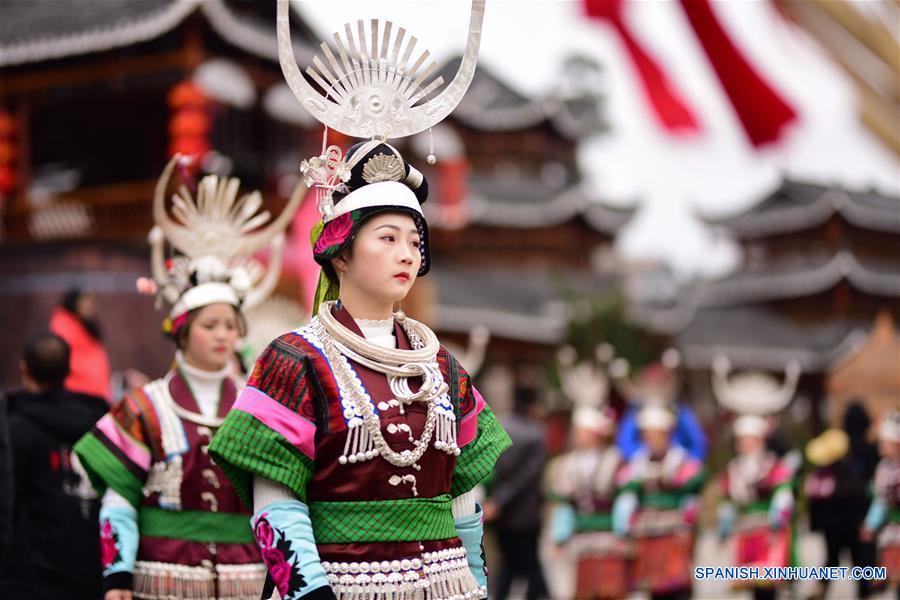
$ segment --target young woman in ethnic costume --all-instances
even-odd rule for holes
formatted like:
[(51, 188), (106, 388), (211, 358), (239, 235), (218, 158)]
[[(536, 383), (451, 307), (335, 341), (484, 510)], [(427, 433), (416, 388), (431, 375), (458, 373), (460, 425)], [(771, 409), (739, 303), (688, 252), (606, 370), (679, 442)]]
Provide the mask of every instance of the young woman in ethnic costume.
[[(140, 291), (159, 294), (173, 305), (163, 326), (178, 346), (172, 370), (162, 377), (128, 393), (74, 448), (103, 501), (100, 519), (105, 599), (259, 599), (266, 574), (248, 522), (249, 514), (221, 469), (212, 462), (207, 447), (244, 384), (231, 372), (235, 344), (245, 328), (241, 308), (263, 301), (277, 281), (283, 230), (301, 200), (300, 186), (281, 217), (263, 230), (244, 235), (266, 223), (269, 214), (257, 215), (260, 194), (252, 193), (235, 202), (239, 182), (209, 176), (201, 180), (196, 203), (183, 186), (173, 204), (182, 226), (170, 220), (163, 205), (167, 184), (179, 157), (174, 157), (158, 182), (153, 210), (157, 225), (151, 233), (154, 280), (139, 280)], [(249, 268), (250, 256), (267, 245), (271, 249), (268, 273), (261, 265)], [(182, 254), (165, 263), (163, 256), (166, 236)], [(265, 274), (254, 281), (250, 273)]]
[[(795, 530), (792, 522), (794, 502), (794, 472), (788, 464), (765, 446), (771, 428), (764, 415), (778, 412), (784, 409), (793, 397), (799, 372), (798, 364), (792, 362), (787, 369), (785, 382), (780, 385), (768, 374), (753, 372), (730, 376), (727, 360), (720, 356), (713, 364), (713, 390), (719, 402), (727, 409), (737, 414), (733, 427), (737, 455), (729, 462), (721, 482), (724, 500), (719, 509), (719, 533), (721, 539), (735, 538), (735, 566), (758, 567), (761, 571), (766, 567), (786, 567), (791, 565)], [(776, 593), (774, 581), (752, 583), (753, 598), (774, 598)]]
[(419, 207), (427, 192), (426, 180), (391, 147), (377, 140), (358, 144), (350, 151), (345, 195), (336, 192), (333, 212), (315, 238), (314, 255), (323, 268), (320, 298), (339, 292), (339, 301), (323, 301), (309, 325), (275, 339), (258, 361), (245, 389), (210, 448), (243, 497), (254, 506), (254, 530), (270, 574), (283, 598), (370, 597), (447, 599), (483, 597), (486, 583), (481, 542), (481, 517), (470, 492), (489, 472), (510, 441), (462, 368), (426, 326), (391, 310), (429, 268), (428, 229)]
[(563, 390), (574, 405), (572, 421), (572, 450), (552, 461), (547, 470), (547, 496), (554, 504), (551, 515), (551, 536), (558, 549), (565, 552), (576, 561), (575, 596), (580, 599), (623, 598), (629, 592), (628, 564), (630, 544), (612, 532), (611, 510), (618, 488), (618, 475), (624, 464), (621, 453), (613, 442), (615, 430), (615, 416), (607, 405), (609, 383), (606, 368), (614, 353), (611, 346), (605, 344), (597, 347), (595, 361), (577, 361), (574, 348), (565, 347), (557, 354), (559, 375)]
[(884, 416), (879, 428), (879, 451), (882, 457), (878, 464), (872, 485), (873, 499), (866, 517), (862, 533), (863, 540), (871, 540), (877, 538), (879, 561), (887, 570), (888, 584), (895, 587), (898, 599), (900, 599), (900, 412), (894, 411)]
[(671, 433), (675, 425), (675, 417), (666, 407), (652, 403), (644, 406), (638, 414), (637, 423), (642, 433), (643, 447), (635, 453), (621, 472), (620, 480), (621, 492), (613, 505), (613, 529), (618, 535), (631, 535), (635, 541), (633, 571), (635, 585), (652, 593), (651, 598), (689, 598), (691, 594), (694, 532), (698, 507), (698, 496), (705, 479), (702, 463), (689, 455), (685, 449), (672, 441)]
[(564, 547), (576, 561), (575, 597), (579, 599), (600, 599), (623, 598), (629, 593), (629, 582), (627, 567), (630, 546), (627, 542), (612, 532), (612, 505), (618, 489), (618, 476), (623, 464), (621, 454), (612, 442), (615, 429), (614, 416), (607, 410), (584, 406), (576, 409), (573, 416), (573, 450), (552, 462), (549, 469), (549, 497), (557, 503), (554, 508), (551, 529), (554, 543)]
[[(471, 492), (511, 442), (457, 360), (441, 346), (431, 329), (392, 309), (430, 268), (428, 229), (420, 204), (427, 198), (427, 181), (384, 138), (409, 135), (430, 127), (451, 111), (471, 81), (483, 14), (483, 0), (474, 1), (466, 56), (456, 77), (442, 93), (420, 106), (413, 106), (434, 87), (406, 67), (412, 47), (399, 53), (405, 30), (374, 21), (369, 55), (359, 59), (357, 48), (367, 53), (368, 34), (326, 53), (340, 83), (329, 73), (315, 74), (326, 93), (324, 97), (306, 82), (291, 54), (288, 1), (278, 0), (279, 46), (286, 79), (302, 104), (327, 125), (353, 137), (375, 138), (350, 148), (346, 161), (335, 145), (301, 165), (307, 184), (316, 186), (322, 222), (312, 231), (313, 255), (323, 269), (310, 324), (273, 340), (256, 363), (247, 385), (209, 449), (253, 511), (253, 528), (272, 581), (284, 599), (310, 598), (459, 600), (486, 596), (481, 517)], [(349, 47), (354, 62), (335, 60)], [(398, 31), (390, 52), (391, 31)]]

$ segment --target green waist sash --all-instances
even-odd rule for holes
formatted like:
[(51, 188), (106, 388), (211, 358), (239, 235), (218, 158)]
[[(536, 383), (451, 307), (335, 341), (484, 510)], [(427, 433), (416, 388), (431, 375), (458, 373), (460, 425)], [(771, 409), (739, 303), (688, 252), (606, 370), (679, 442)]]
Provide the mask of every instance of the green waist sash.
[(575, 531), (580, 532), (611, 531), (612, 527), (612, 520), (611, 513), (598, 513), (594, 514), (580, 514), (576, 515), (575, 527)]
[(139, 511), (139, 529), (141, 536), (158, 537), (204, 543), (240, 543), (245, 544), (254, 543), (249, 516), (244, 514), (183, 510), (169, 510), (151, 507), (141, 507)]
[(446, 494), (431, 498), (417, 498), (376, 501), (313, 501), (308, 504), (316, 542), (321, 544), (336, 543), (395, 542), (440, 540), (455, 537), (457, 533), (451, 509), (451, 495)]

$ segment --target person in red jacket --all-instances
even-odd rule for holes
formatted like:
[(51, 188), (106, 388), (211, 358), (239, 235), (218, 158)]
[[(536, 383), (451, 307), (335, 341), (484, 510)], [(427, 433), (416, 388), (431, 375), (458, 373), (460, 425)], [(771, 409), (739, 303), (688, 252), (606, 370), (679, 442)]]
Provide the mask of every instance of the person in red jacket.
[(60, 303), (52, 312), (49, 329), (65, 340), (71, 349), (71, 357), (70, 372), (64, 383), (65, 389), (102, 398), (108, 402), (111, 402), (110, 383), (110, 366), (108, 354), (102, 342), (101, 330), (97, 322), (94, 298), (92, 294), (76, 288), (67, 292)]

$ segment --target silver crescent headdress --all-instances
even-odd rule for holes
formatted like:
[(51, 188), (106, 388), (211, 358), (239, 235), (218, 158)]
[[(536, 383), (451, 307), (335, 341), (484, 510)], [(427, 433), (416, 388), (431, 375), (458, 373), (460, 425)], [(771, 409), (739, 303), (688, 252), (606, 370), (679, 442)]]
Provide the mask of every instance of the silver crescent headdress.
[(315, 89), (302, 75), (294, 57), (290, 34), (289, 0), (277, 0), (277, 32), (280, 64), (288, 85), (303, 107), (327, 127), (353, 137), (364, 138), (380, 137), (384, 139), (403, 137), (424, 131), (448, 116), (461, 100), (472, 81), (478, 54), (486, 0), (472, 0), (467, 43), (460, 66), (453, 80), (439, 95), (423, 103), (424, 99), (443, 84), (443, 77), (433, 78), (437, 66), (426, 49), (413, 61), (418, 40), (402, 27), (396, 27), (392, 22), (375, 19), (357, 21), (355, 30), (349, 22), (344, 27), (345, 40), (339, 31), (333, 34), (333, 46), (324, 41), (321, 45), (323, 58), (315, 56), (305, 72), (321, 87), (322, 92)]
[(723, 407), (739, 415), (755, 415), (762, 416), (774, 414), (781, 411), (789, 404), (795, 393), (801, 370), (798, 361), (791, 361), (786, 365), (784, 381), (780, 383), (769, 374), (757, 371), (748, 371), (732, 375), (730, 361), (723, 355), (718, 355), (712, 363), (712, 386), (715, 397)]
[[(173, 170), (181, 158), (177, 154), (167, 164), (157, 183), (154, 196), (153, 213), (156, 224), (150, 232), (152, 273), (161, 297), (172, 305), (170, 317), (175, 318), (190, 310), (215, 302), (227, 302), (247, 309), (259, 304), (271, 293), (277, 283), (280, 272), (285, 229), (292, 219), (306, 191), (304, 182), (299, 183), (281, 214), (272, 223), (269, 211), (258, 212), (262, 205), (262, 197), (257, 190), (238, 198), (240, 180), (207, 175), (199, 182), (195, 200), (186, 185), (181, 185), (172, 198), (172, 212), (177, 221), (170, 217), (165, 205), (166, 190)], [(268, 246), (270, 250), (268, 267), (255, 259), (252, 255)], [(165, 258), (165, 239), (180, 253), (167, 264)]]

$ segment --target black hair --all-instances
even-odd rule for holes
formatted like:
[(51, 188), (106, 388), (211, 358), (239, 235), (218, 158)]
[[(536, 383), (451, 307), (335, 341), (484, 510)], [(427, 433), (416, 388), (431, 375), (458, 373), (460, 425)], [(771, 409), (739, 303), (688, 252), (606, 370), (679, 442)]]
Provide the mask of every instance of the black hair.
[(27, 341), (23, 350), (23, 358), (29, 374), (40, 386), (61, 387), (70, 370), (70, 347), (61, 337), (46, 330), (42, 330), (32, 335)]
[(100, 326), (96, 318), (88, 318), (78, 312), (78, 301), (83, 297), (91, 294), (78, 287), (74, 287), (67, 290), (60, 301), (60, 306), (77, 318), (92, 337), (98, 340), (102, 340), (103, 336)]

